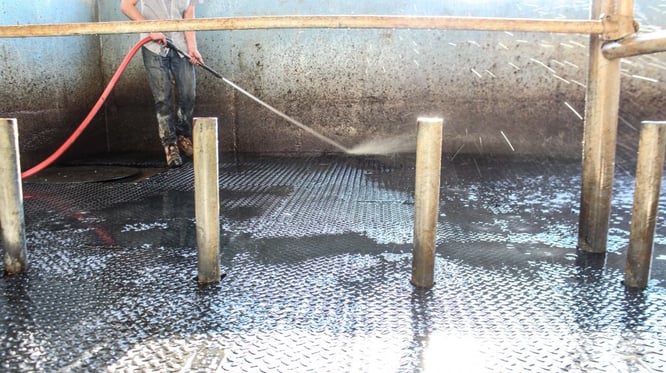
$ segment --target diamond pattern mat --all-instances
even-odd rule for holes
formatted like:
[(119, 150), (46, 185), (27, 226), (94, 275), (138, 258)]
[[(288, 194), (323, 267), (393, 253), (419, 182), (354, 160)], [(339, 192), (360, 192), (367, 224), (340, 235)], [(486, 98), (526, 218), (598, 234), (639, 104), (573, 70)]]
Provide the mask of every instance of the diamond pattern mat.
[(196, 284), (196, 238), (192, 164), (134, 183), (24, 184), (24, 196), (30, 268), (26, 274), (0, 278), (0, 371), (107, 371), (394, 372), (489, 371), (666, 372), (666, 226), (661, 215), (657, 225), (652, 279), (646, 292), (629, 292), (621, 285), (633, 194), (633, 176), (623, 172), (616, 176), (608, 255), (600, 257), (576, 252), (580, 175), (580, 162), (546, 159), (459, 157), (444, 159), (437, 243), (436, 284), (430, 291), (415, 290), (410, 284), (413, 229), (414, 156), (363, 158), (336, 156), (285, 158), (245, 155), (236, 161), (223, 158), (220, 170), (222, 282), (204, 287)]

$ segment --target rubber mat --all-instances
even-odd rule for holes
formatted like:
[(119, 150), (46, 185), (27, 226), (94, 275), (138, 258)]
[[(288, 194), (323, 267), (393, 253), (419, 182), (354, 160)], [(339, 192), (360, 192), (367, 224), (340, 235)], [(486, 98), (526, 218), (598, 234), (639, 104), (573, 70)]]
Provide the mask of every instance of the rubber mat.
[[(608, 255), (587, 255), (576, 251), (581, 162), (547, 159), (460, 157), (444, 159), (434, 288), (429, 291), (416, 290), (410, 285), (414, 213), (414, 160), (412, 156), (367, 158), (336, 156), (286, 158), (244, 155), (235, 160), (223, 159), (220, 169), (222, 283), (206, 286), (196, 284), (196, 238), (192, 163), (135, 183), (89, 183), (27, 184), (23, 186), (30, 267), (26, 274), (0, 278), (0, 371), (200, 371), (303, 372), (579, 371), (666, 372), (666, 226), (663, 215), (658, 219), (652, 277), (648, 290), (641, 292), (626, 291), (622, 283), (634, 180), (629, 172), (616, 175)], [(665, 211), (666, 197), (660, 198), (660, 210)]]
[(50, 167), (31, 177), (26, 179), (23, 183), (45, 183), (49, 184), (62, 183), (80, 183), (103, 182), (126, 180), (138, 177), (141, 171), (137, 168), (106, 166), (79, 166), (77, 167)]

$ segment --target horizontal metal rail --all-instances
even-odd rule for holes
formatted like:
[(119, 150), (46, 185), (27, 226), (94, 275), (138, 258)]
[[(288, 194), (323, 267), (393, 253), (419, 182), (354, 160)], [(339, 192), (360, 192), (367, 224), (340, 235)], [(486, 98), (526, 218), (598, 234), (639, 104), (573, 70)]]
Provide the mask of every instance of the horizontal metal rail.
[(663, 52), (666, 52), (666, 30), (665, 30), (644, 34), (635, 34), (621, 40), (605, 44), (602, 49), (604, 56), (609, 59), (614, 59)]
[(599, 20), (553, 20), (509, 18), (456, 17), (446, 16), (376, 16), (363, 15), (359, 16), (269, 16), (251, 17), (205, 18), (182, 20), (164, 20), (44, 24), (0, 26), (0, 37), (9, 38), (30, 37), (66, 36), (101, 34), (116, 34), (145, 32), (235, 30), (268, 29), (335, 28), (380, 29), (390, 28), (401, 29), (428, 29), (531, 32), (582, 34), (607, 34), (617, 32), (619, 27), (616, 23)]

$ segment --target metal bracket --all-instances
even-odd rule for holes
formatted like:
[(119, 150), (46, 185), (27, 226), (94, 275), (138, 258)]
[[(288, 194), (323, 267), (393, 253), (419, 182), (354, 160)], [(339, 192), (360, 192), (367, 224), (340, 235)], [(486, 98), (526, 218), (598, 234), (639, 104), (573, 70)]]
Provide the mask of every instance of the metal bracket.
[(602, 40), (609, 41), (614, 41), (622, 39), (639, 31), (639, 24), (632, 18), (634, 17), (619, 15), (602, 15), (601, 20), (604, 26), (604, 32), (601, 36)]

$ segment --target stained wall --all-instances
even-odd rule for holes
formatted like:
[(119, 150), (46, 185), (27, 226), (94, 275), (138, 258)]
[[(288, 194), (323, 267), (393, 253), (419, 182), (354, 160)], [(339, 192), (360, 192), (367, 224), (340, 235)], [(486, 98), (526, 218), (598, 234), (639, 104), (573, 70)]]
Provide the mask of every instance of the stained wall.
[[(494, 32), (415, 30), (304, 29), (300, 30), (257, 30), (198, 32), (199, 47), (208, 65), (271, 105), (347, 147), (372, 139), (413, 136), (418, 116), (442, 116), (445, 120), (444, 152), (451, 153), (517, 154), (580, 157), (585, 93), (588, 36), (582, 35)], [(129, 34), (97, 36), (0, 40), (2, 87), (0, 113), (19, 117), (24, 163), (30, 163), (64, 139), (84, 115), (139, 35)], [(438, 15), (584, 19), (589, 16), (589, 1), (532, 1), (528, 2), (475, 0), (458, 2), (412, 1), (259, 1), (250, 3), (241, 1), (206, 1), (197, 8), (198, 17), (278, 15), (332, 15), (355, 14)], [(336, 150), (255, 103), (206, 72), (199, 71), (196, 115), (220, 117), (221, 151), (283, 153), (318, 153)], [(136, 56), (84, 139), (68, 153), (69, 158), (98, 152), (160, 152), (151, 99), (140, 58)], [(637, 138), (636, 131), (641, 120), (666, 117), (661, 97), (666, 79), (666, 57), (662, 54), (629, 59), (623, 63), (620, 151), (632, 152)], [(84, 2), (51, 1), (36, 5), (3, 4), (2, 23), (47, 23), (125, 20), (115, 1)], [(636, 17), (646, 32), (663, 27), (666, 7), (645, 0), (636, 2)]]

